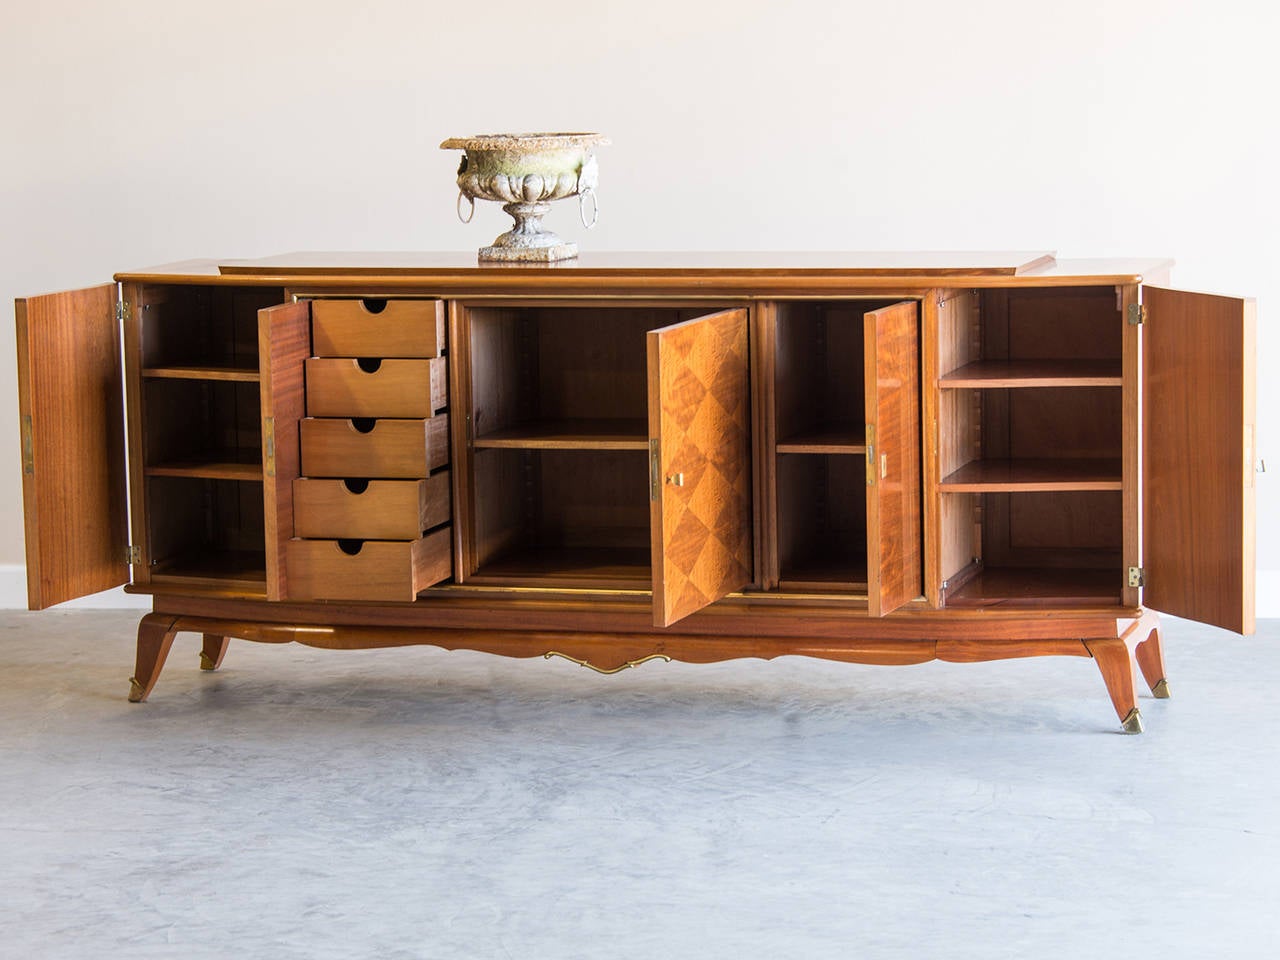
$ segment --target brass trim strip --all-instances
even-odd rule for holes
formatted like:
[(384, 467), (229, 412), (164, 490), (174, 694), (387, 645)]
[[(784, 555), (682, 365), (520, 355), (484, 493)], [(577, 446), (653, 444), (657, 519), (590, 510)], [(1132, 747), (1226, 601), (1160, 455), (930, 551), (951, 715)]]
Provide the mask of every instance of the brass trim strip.
[(613, 675), (629, 668), (633, 668), (656, 659), (660, 659), (666, 662), (671, 662), (672, 658), (664, 654), (655, 653), (648, 656), (627, 662), (615, 668), (609, 669), (599, 667), (586, 660), (579, 659), (556, 651), (550, 651), (544, 654), (544, 659), (548, 660), (554, 657), (565, 659), (578, 665), (587, 668), (604, 675)]

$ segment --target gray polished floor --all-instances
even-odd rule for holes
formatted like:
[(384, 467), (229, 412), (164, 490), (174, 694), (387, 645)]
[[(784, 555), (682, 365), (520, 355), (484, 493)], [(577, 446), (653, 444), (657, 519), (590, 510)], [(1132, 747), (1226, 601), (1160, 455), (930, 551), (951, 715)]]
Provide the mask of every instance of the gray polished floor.
[(0, 613), (0, 956), (18, 958), (721, 958), (1266, 957), (1280, 944), (1280, 804), (1278, 789), (1280, 622), (1245, 640), (1178, 622), (1168, 632), (1172, 701), (1142, 700), (1148, 733), (1123, 737), (1093, 662), (1069, 659), (879, 669), (790, 659), (701, 666), (654, 663), (608, 678), (561, 661), (518, 661), (428, 649), (335, 652), (234, 642), (219, 674), (198, 672), (196, 636), (182, 635), (148, 705), (125, 702), (137, 612)]

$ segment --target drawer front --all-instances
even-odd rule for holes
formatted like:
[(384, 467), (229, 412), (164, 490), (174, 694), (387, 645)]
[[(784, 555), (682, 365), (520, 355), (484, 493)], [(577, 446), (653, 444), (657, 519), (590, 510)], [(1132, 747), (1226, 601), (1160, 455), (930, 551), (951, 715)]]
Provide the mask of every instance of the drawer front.
[(413, 601), (420, 591), (451, 576), (451, 528), (446, 527), (413, 541), (352, 541), (292, 539), (287, 545), (288, 595), (291, 600)]
[(446, 359), (383, 359), (371, 360), (314, 358), (306, 360), (306, 404), (308, 417), (338, 417), (429, 418), (447, 405)]
[(368, 301), (352, 299), (348, 300), (316, 300), (312, 302), (312, 338), (314, 356), (325, 357), (429, 358), (443, 355), (446, 343), (446, 313), (444, 300), (400, 300)]
[(301, 474), (307, 477), (334, 478), (423, 479), (448, 463), (448, 416), (443, 414), (426, 419), (383, 419), (362, 423), (358, 421), (306, 418), (300, 422)]
[(375, 480), (354, 484), (341, 480), (298, 478), (293, 481), (294, 533), (296, 537), (322, 539), (411, 540), (421, 536), (422, 532), (449, 522), (451, 511), (450, 473), (446, 470), (422, 480)]

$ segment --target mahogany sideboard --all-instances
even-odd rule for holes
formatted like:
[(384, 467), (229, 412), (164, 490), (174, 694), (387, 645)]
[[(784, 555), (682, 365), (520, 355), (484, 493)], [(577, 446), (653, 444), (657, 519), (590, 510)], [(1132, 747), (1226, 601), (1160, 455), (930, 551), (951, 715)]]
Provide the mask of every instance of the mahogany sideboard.
[(1157, 698), (1168, 694), (1156, 610), (1246, 633), (1253, 631), (1254, 310), (1252, 301), (1166, 290), (1167, 260), (1060, 260), (1047, 253), (886, 254), (588, 254), (558, 265), (477, 264), (472, 254), (298, 254), (251, 261), (193, 261), (118, 275), (112, 284), (17, 301), (20, 403), (29, 601), (33, 610), (123, 584), (153, 600), (139, 627), (131, 701), (148, 698), (177, 632), (202, 633), (201, 667), (216, 670), (231, 638), (341, 648), (426, 644), (522, 657), (562, 656), (606, 673), (658, 659), (700, 662), (791, 654), (882, 665), (1056, 655), (1094, 657), (1125, 732), (1142, 730), (1135, 679), (1141, 674)]

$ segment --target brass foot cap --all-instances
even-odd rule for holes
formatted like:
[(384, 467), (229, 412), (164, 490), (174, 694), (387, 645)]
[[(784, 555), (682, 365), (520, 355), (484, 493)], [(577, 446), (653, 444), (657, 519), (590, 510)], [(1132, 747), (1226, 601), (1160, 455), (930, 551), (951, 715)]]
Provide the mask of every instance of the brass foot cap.
[(129, 702), (138, 703), (144, 701), (144, 687), (138, 682), (136, 678), (130, 678), (130, 691), (128, 697)]
[(1171, 697), (1169, 685), (1167, 679), (1161, 679), (1152, 689), (1154, 697), (1160, 699), (1167, 699)]
[(1139, 734), (1145, 731), (1139, 709), (1135, 707), (1127, 714), (1122, 723), (1122, 727), (1125, 734)]
[(205, 653), (201, 651), (200, 656), (200, 669), (204, 671), (212, 671), (217, 669), (217, 663)]

